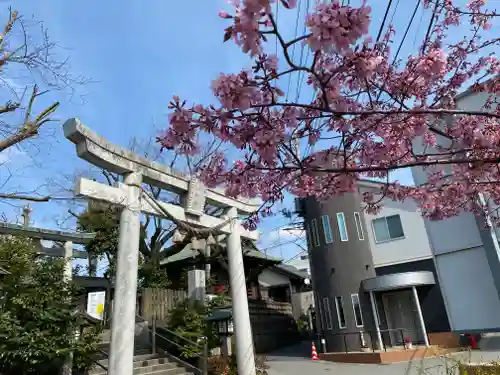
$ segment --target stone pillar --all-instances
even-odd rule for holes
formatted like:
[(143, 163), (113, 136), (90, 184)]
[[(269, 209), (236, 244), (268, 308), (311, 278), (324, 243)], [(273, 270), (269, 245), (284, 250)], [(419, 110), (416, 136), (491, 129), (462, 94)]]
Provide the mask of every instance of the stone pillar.
[(419, 323), (424, 340), (425, 346), (429, 348), (429, 342), (426, 329), (420, 304), (417, 290), (415, 286), (413, 286), (412, 289), (413, 294), (413, 298), (415, 302), (416, 309), (417, 311)]
[(133, 375), (134, 339), (136, 304), (138, 259), (141, 209), (140, 198), (141, 193), (140, 188), (128, 185), (142, 183), (141, 174), (132, 173), (125, 176), (124, 180), (125, 184), (120, 186), (126, 190), (127, 201), (120, 217), (119, 239), (116, 270), (116, 281), (111, 326), (111, 334), (108, 375)]
[[(71, 282), (73, 274), (72, 273), (72, 267), (73, 245), (73, 241), (66, 241), (64, 244), (64, 257), (65, 261), (64, 274), (64, 278), (67, 283)], [(65, 363), (62, 369), (62, 375), (72, 375), (73, 359), (73, 353), (70, 353), (67, 358)]]
[(195, 301), (199, 301), (204, 304), (205, 300), (205, 271), (196, 269), (194, 270), (188, 270), (188, 297), (191, 304), (195, 304)]
[(228, 213), (228, 218), (233, 218), (231, 225), (231, 233), (227, 239), (227, 246), (230, 286), (232, 302), (235, 337), (236, 358), (239, 375), (256, 375), (253, 341), (248, 304), (243, 257), (239, 230), (241, 223), (236, 219), (237, 213), (236, 208), (231, 208)]

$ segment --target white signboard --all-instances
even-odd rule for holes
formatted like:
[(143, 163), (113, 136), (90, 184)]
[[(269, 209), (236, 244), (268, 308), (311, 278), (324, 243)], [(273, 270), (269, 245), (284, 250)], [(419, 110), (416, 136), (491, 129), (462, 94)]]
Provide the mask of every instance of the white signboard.
[(104, 313), (105, 298), (106, 292), (104, 291), (100, 291), (98, 292), (94, 292), (88, 293), (87, 309), (87, 313), (94, 318), (102, 320)]

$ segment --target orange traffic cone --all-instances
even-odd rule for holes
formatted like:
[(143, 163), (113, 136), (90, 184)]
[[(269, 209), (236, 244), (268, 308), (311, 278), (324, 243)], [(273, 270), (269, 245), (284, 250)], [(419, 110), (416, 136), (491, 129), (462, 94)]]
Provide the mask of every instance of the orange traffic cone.
[(315, 346), (314, 342), (312, 342), (312, 360), (318, 360), (318, 356)]

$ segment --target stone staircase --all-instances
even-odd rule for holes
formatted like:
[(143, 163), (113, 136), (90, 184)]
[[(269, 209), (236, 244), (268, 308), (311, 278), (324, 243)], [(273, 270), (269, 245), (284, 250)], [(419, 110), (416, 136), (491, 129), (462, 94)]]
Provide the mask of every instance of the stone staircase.
[[(179, 361), (165, 353), (159, 350), (157, 354), (151, 354), (151, 347), (143, 340), (138, 340), (136, 336), (134, 352), (134, 375), (198, 375), (199, 371), (194, 368), (190, 368), (186, 366)], [(104, 375), (108, 374), (109, 363), (107, 353), (109, 353), (109, 332), (104, 331), (101, 339), (101, 343), (99, 346), (100, 352), (95, 359), (102, 367), (97, 364), (88, 372), (88, 375)]]
[[(133, 374), (150, 375), (195, 375), (194, 370), (186, 368), (174, 361), (169, 359), (165, 354), (138, 354), (134, 356), (134, 370)], [(108, 374), (106, 370), (96, 365), (89, 373), (89, 375), (103, 375)], [(104, 366), (108, 368), (108, 359), (98, 361)]]

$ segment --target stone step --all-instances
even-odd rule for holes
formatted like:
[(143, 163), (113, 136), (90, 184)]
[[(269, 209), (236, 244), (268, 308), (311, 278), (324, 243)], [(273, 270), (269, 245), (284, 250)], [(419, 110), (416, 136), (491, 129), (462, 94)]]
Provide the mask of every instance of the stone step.
[[(186, 369), (177, 365), (176, 363), (170, 363), (160, 364), (145, 366), (135, 366), (134, 362), (134, 368), (133, 375), (159, 374), (178, 375), (186, 373)], [(89, 375), (106, 375), (107, 371), (99, 367), (97, 367), (89, 372)]]
[[(146, 362), (147, 364), (151, 360), (163, 360), (168, 363), (168, 358), (163, 358), (165, 357), (159, 354), (153, 354), (149, 353), (139, 354), (134, 356), (134, 368), (136, 365), (136, 363), (139, 368), (140, 367), (142, 363)], [(108, 367), (109, 362), (109, 358), (104, 358), (106, 359), (101, 359), (100, 358), (99, 363), (107, 367)]]

